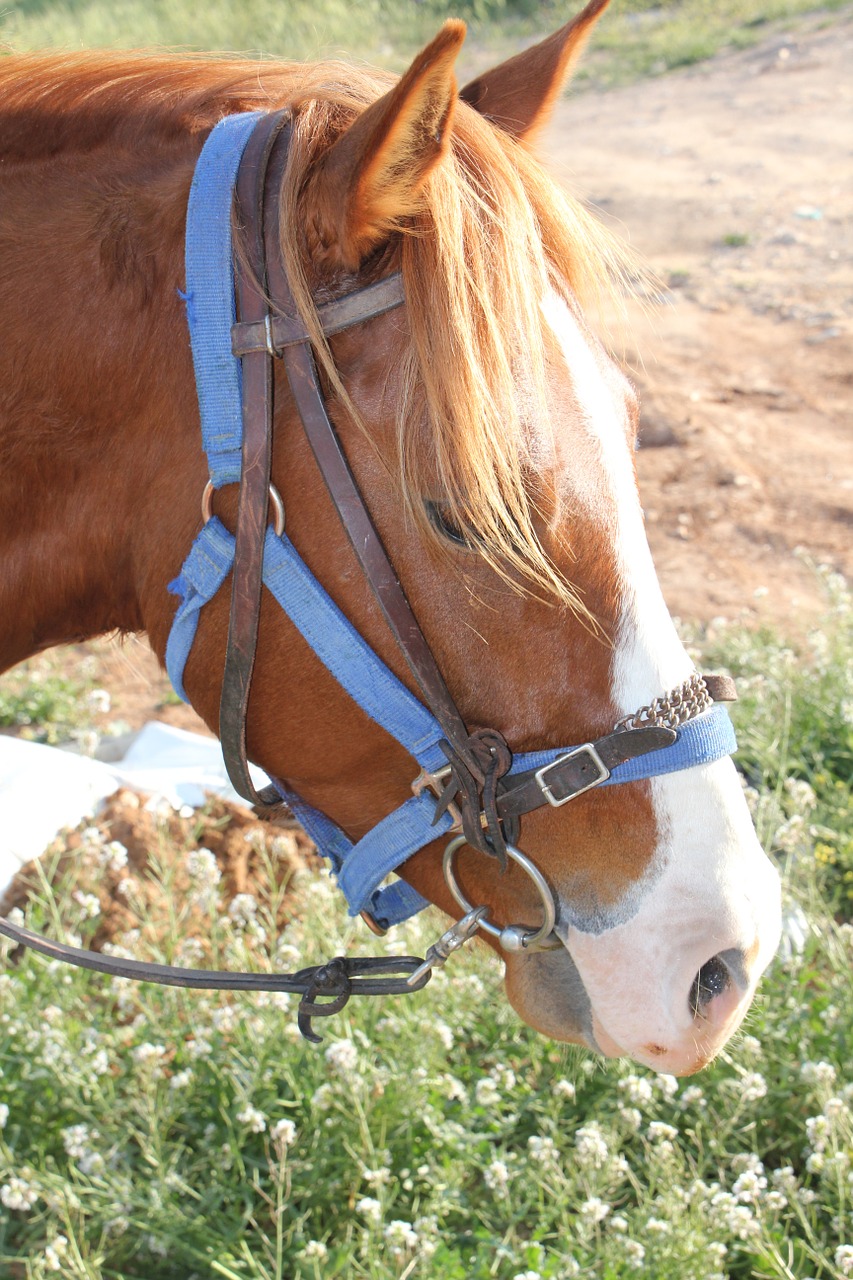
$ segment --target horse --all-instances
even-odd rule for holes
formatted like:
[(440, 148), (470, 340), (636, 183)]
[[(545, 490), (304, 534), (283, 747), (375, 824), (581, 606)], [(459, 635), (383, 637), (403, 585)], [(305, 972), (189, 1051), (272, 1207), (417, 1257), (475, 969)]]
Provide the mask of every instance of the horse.
[[(403, 882), (454, 918), (471, 903), (492, 921), (539, 920), (550, 897), (549, 929), (492, 928), (488, 943), (504, 952), (506, 995), (523, 1021), (547, 1036), (682, 1076), (711, 1061), (741, 1022), (780, 938), (780, 881), (757, 840), (729, 748), (611, 786), (596, 744), (650, 728), (673, 739), (717, 714), (665, 607), (646, 540), (633, 460), (638, 420), (636, 393), (584, 318), (592, 298), (624, 289), (631, 265), (604, 229), (546, 175), (535, 143), (606, 0), (594, 0), (558, 31), (458, 90), (453, 68), (466, 28), (449, 20), (400, 78), (332, 62), (305, 65), (149, 54), (8, 55), (0, 64), (0, 280), (0, 547), (0, 670), (47, 648), (109, 633), (144, 633), (162, 663), (180, 604), (173, 587), (202, 523), (199, 501), (209, 483), (187, 325), (186, 213), (199, 154), (218, 124), (244, 114), (287, 110), (289, 150), (277, 178), (280, 266), (318, 365), (321, 391), (348, 466), (471, 744), (485, 728), (517, 758), (550, 752), (524, 776), (538, 803), (507, 836), (509, 763), (477, 780), (471, 820), (442, 861), (450, 818), (397, 868)], [(262, 595), (245, 731), (248, 757), (355, 845), (413, 793), (412, 755), (340, 685), (266, 588)], [(406, 694), (423, 693), (364, 576), (302, 428), (292, 388), (275, 360), (271, 479), (284, 504), (288, 539), (311, 574)], [(229, 622), (229, 589), (221, 585), (201, 610), (181, 678), (189, 703), (217, 734)], [(396, 303), (335, 331), (322, 322), (329, 306), (393, 276), (401, 282)], [(465, 771), (445, 742), (449, 768), (426, 771), (441, 814), (459, 817)], [(220, 529), (233, 529), (240, 501), (233, 483), (206, 490)], [(591, 778), (557, 795), (558, 774), (574, 765)], [(585, 745), (556, 758), (565, 742)]]

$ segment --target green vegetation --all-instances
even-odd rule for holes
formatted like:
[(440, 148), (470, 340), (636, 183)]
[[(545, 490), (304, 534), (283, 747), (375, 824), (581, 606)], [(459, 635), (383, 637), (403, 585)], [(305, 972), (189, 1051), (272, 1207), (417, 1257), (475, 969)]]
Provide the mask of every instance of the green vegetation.
[[(248, 1280), (418, 1280), (631, 1280), (837, 1280), (853, 1274), (853, 1086), (848, 1081), (853, 1022), (848, 980), (853, 953), (850, 794), (853, 729), (851, 597), (841, 582), (827, 574), (831, 606), (826, 622), (796, 648), (731, 626), (700, 638), (705, 664), (727, 666), (739, 677), (741, 758), (761, 835), (785, 867), (788, 932), (743, 1033), (709, 1070), (685, 1082), (589, 1057), (520, 1028), (502, 998), (498, 960), (472, 949), (457, 955), (420, 996), (355, 1006), (323, 1027), (325, 1044), (317, 1050), (296, 1039), (293, 1002), (286, 996), (232, 998), (112, 982), (22, 955), (0, 981), (0, 1275), (20, 1280)], [(28, 924), (88, 938), (121, 898), (128, 925), (113, 944), (143, 957), (196, 964), (291, 968), (343, 950), (420, 952), (442, 926), (427, 915), (383, 942), (344, 924), (340, 899), (326, 877), (299, 872), (290, 886), (296, 913), (283, 927), (281, 886), (263, 900), (227, 894), (213, 854), (171, 845), (165, 823), (147, 870), (96, 827), (86, 832), (73, 860), (48, 862), (27, 909)], [(287, 858), (286, 832), (251, 837), (266, 859), (269, 885)]]
[[(79, 48), (84, 47), (213, 49), (296, 59), (330, 56), (357, 57), (398, 71), (448, 15), (468, 20), (471, 35), (462, 60), (462, 75), (471, 74), (566, 20), (582, 3), (527, 0), (426, 0), (402, 5), (398, 0), (366, 0), (356, 5), (337, 0), (210, 0), (201, 8), (189, 0), (10, 0), (0, 16), (0, 37), (16, 49), (46, 47)], [(804, 13), (850, 8), (848, 0), (689, 0), (616, 0), (599, 27), (578, 78), (580, 84), (610, 85), (699, 61), (726, 46), (743, 47), (762, 37), (769, 22), (786, 22)]]
[(0, 727), (17, 730), (21, 737), (51, 744), (71, 740), (84, 741), (94, 714), (108, 705), (109, 700), (104, 690), (93, 690), (93, 660), (84, 657), (69, 674), (67, 657), (63, 665), (56, 653), (25, 662), (4, 675), (0, 687)]

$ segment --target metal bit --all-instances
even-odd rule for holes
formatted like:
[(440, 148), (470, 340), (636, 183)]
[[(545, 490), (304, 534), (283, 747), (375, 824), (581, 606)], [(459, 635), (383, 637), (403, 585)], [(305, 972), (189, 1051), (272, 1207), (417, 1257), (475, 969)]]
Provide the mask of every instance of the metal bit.
[(428, 948), (423, 962), (407, 979), (407, 985), (413, 986), (429, 971), (444, 964), (450, 955), (468, 942), (478, 930), (489, 909), (484, 905), (472, 909), (443, 933), (437, 941)]

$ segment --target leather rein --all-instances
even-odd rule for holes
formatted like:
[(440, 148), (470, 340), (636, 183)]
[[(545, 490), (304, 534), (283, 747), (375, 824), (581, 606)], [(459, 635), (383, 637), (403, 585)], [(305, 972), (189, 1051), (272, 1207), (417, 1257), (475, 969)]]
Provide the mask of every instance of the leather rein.
[[(235, 789), (267, 817), (286, 802), (302, 816), (285, 787), (274, 784), (257, 791), (250, 777), (246, 746), (246, 721), (256, 649), (271, 504), (274, 509), (276, 537), (284, 537), (284, 508), (271, 482), (275, 359), (282, 360), (293, 400), (325, 485), (362, 569), (437, 728), (436, 743), (447, 763), (422, 767), (412, 787), (415, 798), (432, 795), (434, 833), (421, 838), (418, 847), (446, 832), (454, 836), (444, 857), (446, 882), (465, 913), (427, 952), (426, 957), (340, 958), (290, 974), (239, 973), (188, 969), (115, 958), (59, 944), (0, 918), (0, 934), (50, 957), (115, 976), (189, 988), (282, 991), (300, 994), (298, 1026), (307, 1039), (317, 1041), (310, 1019), (339, 1012), (353, 994), (396, 994), (423, 989), (434, 967), (481, 929), (497, 937), (506, 951), (560, 946), (553, 934), (554, 898), (545, 878), (516, 846), (522, 815), (545, 805), (558, 807), (595, 786), (607, 783), (613, 770), (677, 743), (682, 728), (708, 711), (713, 702), (735, 698), (733, 682), (726, 677), (695, 675), (677, 690), (627, 718), (613, 732), (562, 753), (550, 752), (527, 768), (513, 769), (513, 753), (503, 736), (492, 728), (469, 733), (413, 612), (365, 504), (326, 409), (309, 334), (299, 314), (282, 261), (279, 193), (284, 178), (291, 128), (288, 109), (260, 116), (248, 135), (237, 171), (234, 209), (241, 243), (232, 260), (240, 319), (231, 327), (231, 351), (242, 363), (242, 430), (239, 502), (231, 565), (231, 606), (220, 710), (220, 738), (227, 770)], [(467, 843), (505, 866), (513, 860), (533, 879), (542, 899), (545, 921), (537, 931), (514, 925), (501, 929), (488, 921), (488, 908), (467, 903), (453, 874), (453, 854)], [(333, 335), (404, 304), (402, 277), (396, 273), (316, 308), (323, 334)], [(216, 535), (211, 481), (203, 496), (204, 534)], [(727, 738), (715, 748), (717, 757), (734, 749)], [(361, 911), (375, 932), (386, 931), (367, 912)], [(669, 767), (686, 768), (702, 759), (692, 757)]]

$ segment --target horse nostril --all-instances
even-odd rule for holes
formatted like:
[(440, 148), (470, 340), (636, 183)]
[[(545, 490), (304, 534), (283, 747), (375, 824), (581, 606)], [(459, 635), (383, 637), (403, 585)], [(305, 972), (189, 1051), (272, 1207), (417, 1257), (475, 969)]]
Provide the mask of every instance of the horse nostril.
[(690, 994), (690, 1008), (694, 1017), (701, 1013), (715, 997), (722, 994), (731, 984), (731, 976), (727, 966), (720, 956), (714, 956), (701, 967), (692, 984)]

